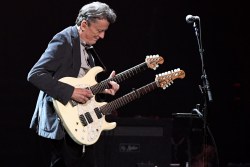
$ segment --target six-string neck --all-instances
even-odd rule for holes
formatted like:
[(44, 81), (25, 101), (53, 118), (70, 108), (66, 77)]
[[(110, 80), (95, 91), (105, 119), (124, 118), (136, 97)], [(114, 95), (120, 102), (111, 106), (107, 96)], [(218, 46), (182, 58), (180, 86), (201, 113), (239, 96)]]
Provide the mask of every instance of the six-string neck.
[(158, 86), (156, 82), (152, 82), (152, 83), (146, 85), (127, 94), (107, 104), (100, 107), (99, 109), (104, 115), (108, 115), (112, 113), (111, 112), (135, 100), (140, 98), (142, 96), (156, 89)]

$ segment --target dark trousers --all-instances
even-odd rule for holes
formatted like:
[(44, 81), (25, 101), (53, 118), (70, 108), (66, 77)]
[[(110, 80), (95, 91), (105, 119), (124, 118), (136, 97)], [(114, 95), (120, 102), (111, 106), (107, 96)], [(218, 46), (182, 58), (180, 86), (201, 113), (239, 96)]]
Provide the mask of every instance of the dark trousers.
[(43, 151), (43, 156), (46, 162), (44, 163), (51, 167), (96, 167), (96, 165), (94, 145), (86, 146), (85, 147), (85, 152), (83, 152), (83, 146), (78, 144), (72, 140), (70, 136), (69, 135), (65, 135), (65, 137), (61, 140), (54, 140), (46, 138), (40, 137), (41, 148)]

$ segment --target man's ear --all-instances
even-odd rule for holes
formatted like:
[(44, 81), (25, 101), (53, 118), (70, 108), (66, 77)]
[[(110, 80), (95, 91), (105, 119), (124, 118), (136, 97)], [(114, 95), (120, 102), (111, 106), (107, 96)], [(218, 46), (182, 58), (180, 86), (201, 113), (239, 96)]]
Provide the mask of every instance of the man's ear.
[(81, 23), (80, 28), (83, 32), (84, 31), (88, 25), (87, 21), (85, 20), (84, 19)]

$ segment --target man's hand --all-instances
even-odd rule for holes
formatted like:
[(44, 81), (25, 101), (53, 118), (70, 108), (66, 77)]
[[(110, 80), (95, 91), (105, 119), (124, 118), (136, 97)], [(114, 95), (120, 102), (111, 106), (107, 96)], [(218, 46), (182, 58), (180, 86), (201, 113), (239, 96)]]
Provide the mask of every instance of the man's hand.
[(93, 97), (93, 95), (91, 91), (87, 89), (79, 88), (75, 88), (71, 98), (75, 101), (80, 102), (78, 103), (83, 103), (83, 104), (85, 103)]
[[(108, 83), (112, 86), (111, 87), (110, 89), (106, 89), (102, 92), (108, 94), (115, 95), (115, 94), (119, 89), (120, 85), (119, 87), (119, 83), (118, 85), (115, 81), (111, 81)], [(115, 75), (115, 71), (112, 71), (109, 77), (109, 78), (113, 78)]]

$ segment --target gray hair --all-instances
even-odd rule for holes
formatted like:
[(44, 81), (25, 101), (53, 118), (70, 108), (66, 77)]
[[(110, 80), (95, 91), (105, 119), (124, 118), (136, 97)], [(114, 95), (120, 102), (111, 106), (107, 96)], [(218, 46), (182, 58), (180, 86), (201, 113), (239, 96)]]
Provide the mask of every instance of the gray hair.
[(117, 17), (115, 13), (107, 4), (103, 3), (96, 1), (98, 2), (94, 2), (84, 5), (80, 10), (78, 16), (75, 23), (79, 26), (80, 26), (82, 21), (85, 20), (89, 23), (91, 22), (95, 22), (98, 19), (105, 19), (110, 23), (114, 23)]

